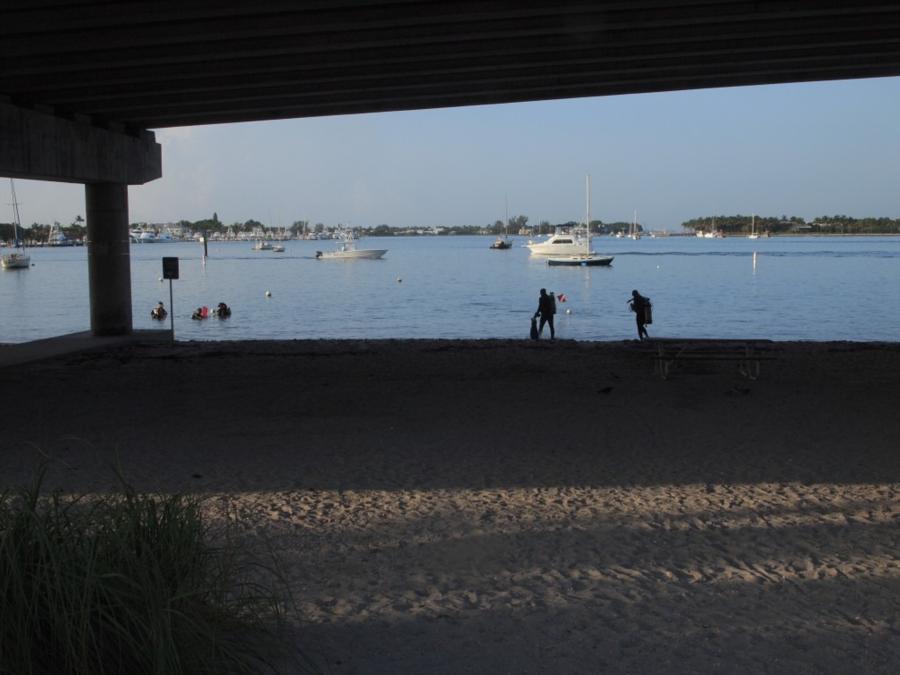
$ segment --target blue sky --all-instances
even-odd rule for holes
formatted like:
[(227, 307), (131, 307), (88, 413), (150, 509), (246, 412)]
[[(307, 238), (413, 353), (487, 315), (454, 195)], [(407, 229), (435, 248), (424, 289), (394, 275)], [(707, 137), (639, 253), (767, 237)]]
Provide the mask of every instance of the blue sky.
[[(592, 176), (592, 218), (630, 221), (634, 208), (646, 228), (676, 230), (685, 219), (717, 213), (814, 216), (829, 214), (900, 217), (900, 78), (877, 79), (734, 88), (253, 123), (159, 130), (156, 136), (163, 146), (163, 179), (129, 189), (131, 221), (161, 222), (210, 217), (214, 211), (226, 224), (254, 218), (269, 224), (287, 224), (300, 219), (331, 224), (412, 226), (485, 224), (504, 217), (504, 197), (508, 197), (510, 215), (525, 214), (532, 223), (583, 219), (585, 173)], [(17, 180), (22, 222), (70, 222), (85, 210), (82, 186)]]

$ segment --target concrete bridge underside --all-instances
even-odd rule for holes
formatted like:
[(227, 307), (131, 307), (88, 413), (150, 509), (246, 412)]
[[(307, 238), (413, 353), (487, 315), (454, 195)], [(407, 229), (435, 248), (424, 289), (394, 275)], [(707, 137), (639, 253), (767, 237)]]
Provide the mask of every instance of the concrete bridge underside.
[(122, 334), (132, 331), (128, 239), (127, 187), (161, 177), (161, 150), (148, 129), (176, 126), (744, 85), (900, 75), (900, 2), (867, 0), (599, 0), (592, 2), (564, 0), (455, 1), (271, 0), (260, 3), (231, 0), (174, 1), (6, 0), (0, 9), (0, 175), (85, 183), (93, 333)]

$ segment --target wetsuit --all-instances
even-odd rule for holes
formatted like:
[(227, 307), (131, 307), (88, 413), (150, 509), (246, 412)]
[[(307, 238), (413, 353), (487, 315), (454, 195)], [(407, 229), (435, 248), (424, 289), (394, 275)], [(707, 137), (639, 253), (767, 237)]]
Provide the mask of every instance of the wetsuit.
[(637, 295), (630, 300), (632, 309), (636, 315), (636, 322), (639, 339), (643, 339), (649, 336), (645, 327), (646, 315), (645, 309), (649, 304), (649, 299), (641, 295)]
[(539, 299), (539, 304), (535, 315), (540, 315), (539, 329), (539, 334), (541, 333), (545, 324), (549, 324), (551, 339), (555, 339), (554, 319), (555, 307), (554, 299), (549, 295), (541, 295)]

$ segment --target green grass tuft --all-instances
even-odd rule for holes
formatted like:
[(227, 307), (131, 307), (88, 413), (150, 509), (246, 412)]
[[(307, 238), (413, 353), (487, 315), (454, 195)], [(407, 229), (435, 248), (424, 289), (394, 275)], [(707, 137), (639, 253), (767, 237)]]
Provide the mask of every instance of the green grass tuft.
[(278, 637), (284, 614), (284, 592), (276, 592), (278, 578), (271, 568), (252, 563), (228, 532), (213, 532), (202, 514), (200, 500), (186, 496), (142, 496), (126, 488), (119, 494), (97, 497), (63, 497), (60, 493), (42, 494), (43, 470), (28, 489), (0, 494), (0, 672), (20, 675), (106, 673), (152, 674), (276, 672), (275, 662), (287, 654)]

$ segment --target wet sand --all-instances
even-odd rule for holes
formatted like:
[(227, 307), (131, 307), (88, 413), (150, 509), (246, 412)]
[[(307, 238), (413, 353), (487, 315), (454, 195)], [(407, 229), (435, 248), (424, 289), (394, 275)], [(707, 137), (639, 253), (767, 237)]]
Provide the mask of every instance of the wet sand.
[(654, 371), (652, 347), (631, 343), (483, 341), (300, 341), (186, 344), (125, 348), (0, 369), (0, 405), (7, 423), (0, 450), (0, 484), (10, 486), (26, 481), (38, 453), (53, 459), (47, 481), (67, 491), (103, 491), (116, 483), (108, 466), (115, 461), (138, 490), (203, 494), (215, 514), (233, 513), (245, 537), (265, 537), (281, 555), (298, 605), (297, 641), (329, 673), (677, 673), (894, 673), (900, 663), (900, 344), (773, 343), (756, 381), (741, 377), (733, 361), (691, 361), (675, 367), (665, 382)]

